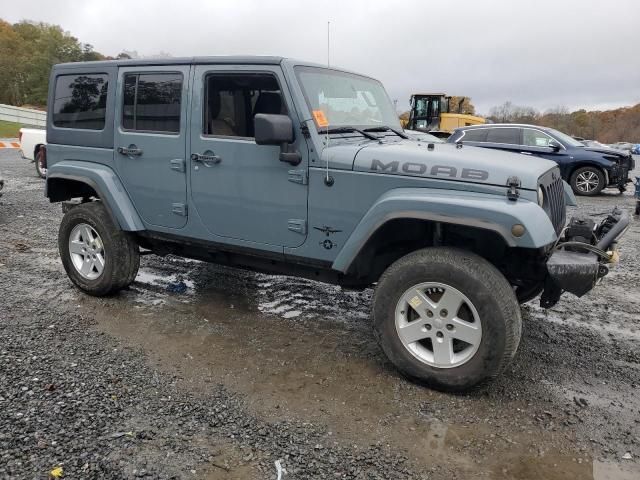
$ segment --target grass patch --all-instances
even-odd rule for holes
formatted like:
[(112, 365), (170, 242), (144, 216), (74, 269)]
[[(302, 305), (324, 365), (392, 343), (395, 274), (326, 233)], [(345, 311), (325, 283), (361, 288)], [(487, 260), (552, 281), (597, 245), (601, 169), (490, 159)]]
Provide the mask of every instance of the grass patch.
[(0, 120), (0, 138), (17, 138), (19, 130), (22, 126), (21, 124)]

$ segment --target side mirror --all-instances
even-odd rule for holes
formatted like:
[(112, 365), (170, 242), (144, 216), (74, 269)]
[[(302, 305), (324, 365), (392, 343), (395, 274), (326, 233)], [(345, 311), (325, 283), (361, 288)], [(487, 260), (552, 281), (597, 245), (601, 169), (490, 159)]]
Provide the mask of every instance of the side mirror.
[(287, 115), (273, 114), (255, 114), (254, 121), (255, 142), (259, 145), (279, 145), (291, 143), (294, 139), (292, 119)]
[(280, 145), (280, 153), (279, 157), (280, 161), (288, 163), (295, 166), (301, 163), (302, 158), (300, 153), (294, 150), (292, 143), (294, 140), (293, 123), (290, 117), (286, 115), (276, 114), (256, 114), (254, 117), (254, 131), (256, 144), (261, 145)]
[(557, 142), (553, 141), (549, 142), (548, 146), (553, 152), (557, 152), (559, 151), (561, 147), (560, 146)]

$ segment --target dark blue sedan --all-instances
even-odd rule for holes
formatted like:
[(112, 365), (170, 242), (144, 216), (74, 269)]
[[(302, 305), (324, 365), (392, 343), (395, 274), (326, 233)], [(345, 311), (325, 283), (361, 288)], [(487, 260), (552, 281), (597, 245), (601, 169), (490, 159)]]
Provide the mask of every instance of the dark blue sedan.
[(630, 153), (605, 147), (589, 147), (568, 135), (551, 128), (522, 124), (487, 124), (457, 128), (446, 141), (450, 143), (459, 143), (481, 147), (506, 150), (523, 154), (523, 162), (526, 155), (541, 157), (555, 161), (559, 165), (563, 179), (569, 183), (576, 194), (591, 196), (596, 195), (606, 187), (614, 187), (624, 192), (627, 183), (631, 182), (628, 172), (636, 166)]

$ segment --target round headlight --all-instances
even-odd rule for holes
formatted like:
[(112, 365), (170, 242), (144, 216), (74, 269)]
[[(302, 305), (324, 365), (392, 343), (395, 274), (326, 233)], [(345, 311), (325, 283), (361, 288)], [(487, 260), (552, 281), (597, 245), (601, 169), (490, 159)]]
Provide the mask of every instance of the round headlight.
[(541, 187), (539, 187), (537, 197), (538, 195), (538, 203), (540, 207), (543, 207), (544, 203), (544, 196), (543, 191)]

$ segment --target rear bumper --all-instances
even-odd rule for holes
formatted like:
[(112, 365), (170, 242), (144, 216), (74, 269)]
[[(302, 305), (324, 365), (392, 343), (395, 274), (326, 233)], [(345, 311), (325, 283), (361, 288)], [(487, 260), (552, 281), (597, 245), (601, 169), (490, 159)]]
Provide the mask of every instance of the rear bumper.
[(630, 218), (627, 212), (616, 208), (607, 218), (597, 226), (594, 232), (594, 238), (591, 244), (568, 240), (560, 241), (547, 260), (546, 266), (547, 274), (540, 303), (543, 308), (549, 308), (556, 304), (563, 293), (568, 292), (580, 297), (593, 289), (599, 279), (605, 276), (609, 270), (609, 265), (618, 262), (618, 254), (616, 250), (616, 242), (629, 226)]

